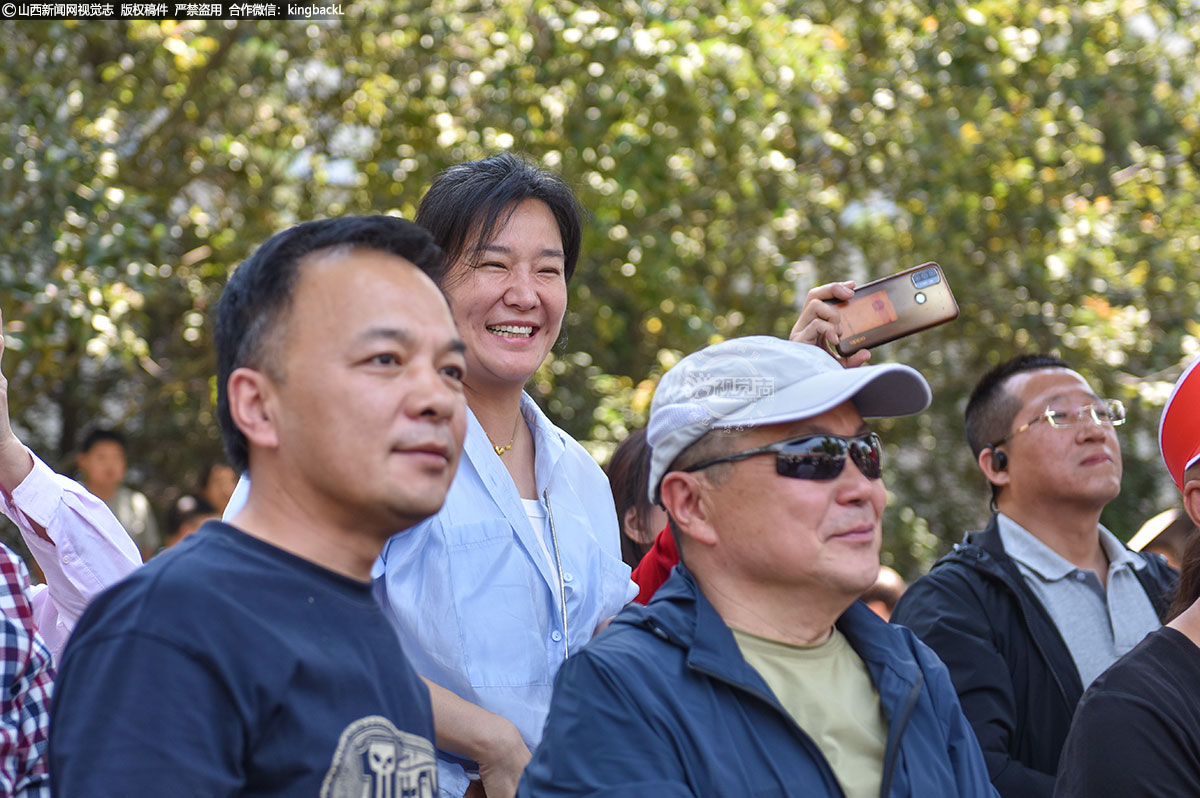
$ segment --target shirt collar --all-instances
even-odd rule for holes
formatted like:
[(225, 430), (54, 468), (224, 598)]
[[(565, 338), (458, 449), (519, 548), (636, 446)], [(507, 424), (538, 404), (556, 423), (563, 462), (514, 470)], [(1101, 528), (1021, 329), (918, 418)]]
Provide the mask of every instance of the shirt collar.
[[(533, 436), (535, 457), (535, 475), (539, 496), (549, 486), (550, 480), (566, 450), (564, 434), (555, 427), (537, 404), (528, 394), (523, 392), (521, 396), (520, 411)], [(464, 445), (465, 455), (480, 474), (488, 474), (498, 480), (512, 482), (501, 460), (495, 455), (494, 447), (472, 410), (467, 407), (467, 433)]]
[(1100, 525), (1100, 542), (1110, 563), (1110, 566), (1127, 567), (1137, 570), (1144, 568), (1146, 564), (1144, 560), (1131, 551), (1109, 531)]
[[(1048, 581), (1056, 581), (1080, 569), (1060, 555), (1014, 520), (1002, 513), (998, 513), (998, 530), (1004, 550), (1011, 558)], [(1113, 566), (1139, 569), (1146, 564), (1135, 556), (1107, 529), (1100, 525), (1098, 529), (1100, 544), (1110, 564), (1110, 572)]]

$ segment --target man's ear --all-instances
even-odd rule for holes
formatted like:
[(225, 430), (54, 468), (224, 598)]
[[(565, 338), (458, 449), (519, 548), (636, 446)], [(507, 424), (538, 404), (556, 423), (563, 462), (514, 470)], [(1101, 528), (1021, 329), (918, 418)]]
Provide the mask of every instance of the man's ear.
[(227, 392), (230, 412), (233, 422), (246, 437), (250, 445), (268, 449), (278, 448), (279, 442), (276, 417), (275, 384), (266, 373), (249, 367), (241, 367), (233, 371), (228, 379)]
[(1187, 478), (1185, 475), (1185, 481), (1183, 487), (1183, 497), (1185, 510), (1192, 522), (1200, 529), (1200, 474)]
[(990, 483), (999, 486), (1006, 486), (1011, 479), (1006, 462), (1004, 468), (998, 468), (997, 450), (990, 446), (984, 448), (979, 454), (977, 460), (979, 467)]
[(662, 503), (682, 534), (706, 546), (713, 546), (720, 540), (710, 518), (711, 503), (705, 500), (704, 484), (707, 480), (700, 475), (679, 471), (667, 472), (660, 485)]

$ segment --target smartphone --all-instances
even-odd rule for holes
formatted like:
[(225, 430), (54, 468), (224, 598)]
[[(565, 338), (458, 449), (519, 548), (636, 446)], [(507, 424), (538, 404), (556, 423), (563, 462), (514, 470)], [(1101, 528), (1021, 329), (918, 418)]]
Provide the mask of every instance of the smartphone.
[(929, 262), (857, 287), (852, 298), (846, 301), (830, 301), (840, 309), (842, 333), (836, 350), (839, 355), (846, 357), (864, 348), (871, 348), (952, 320), (958, 316), (959, 310), (944, 274), (937, 263)]

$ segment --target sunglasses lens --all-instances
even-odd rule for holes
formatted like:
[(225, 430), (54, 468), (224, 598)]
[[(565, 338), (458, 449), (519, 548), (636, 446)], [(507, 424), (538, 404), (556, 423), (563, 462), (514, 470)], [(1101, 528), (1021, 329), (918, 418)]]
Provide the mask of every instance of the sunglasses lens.
[(877, 439), (873, 434), (862, 438), (844, 438), (833, 436), (812, 436), (788, 445), (777, 453), (776, 465), (778, 474), (792, 478), (814, 480), (832, 480), (842, 473), (848, 453), (862, 473), (871, 480), (881, 478), (880, 453)]
[(873, 434), (864, 439), (855, 439), (850, 442), (851, 457), (863, 475), (870, 479), (880, 479), (882, 474), (881, 465), (881, 451), (879, 439)]

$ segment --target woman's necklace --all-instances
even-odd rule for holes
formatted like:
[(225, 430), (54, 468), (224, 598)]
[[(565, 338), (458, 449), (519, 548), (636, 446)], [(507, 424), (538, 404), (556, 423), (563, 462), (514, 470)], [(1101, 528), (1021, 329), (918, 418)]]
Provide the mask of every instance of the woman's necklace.
[(513, 430), (508, 444), (502, 446), (495, 443), (485, 429), (485, 434), (498, 456), (504, 455), (507, 451), (511, 450), (515, 442), (515, 438), (519, 422), (522, 415), (518, 412), (516, 420), (514, 422)]

